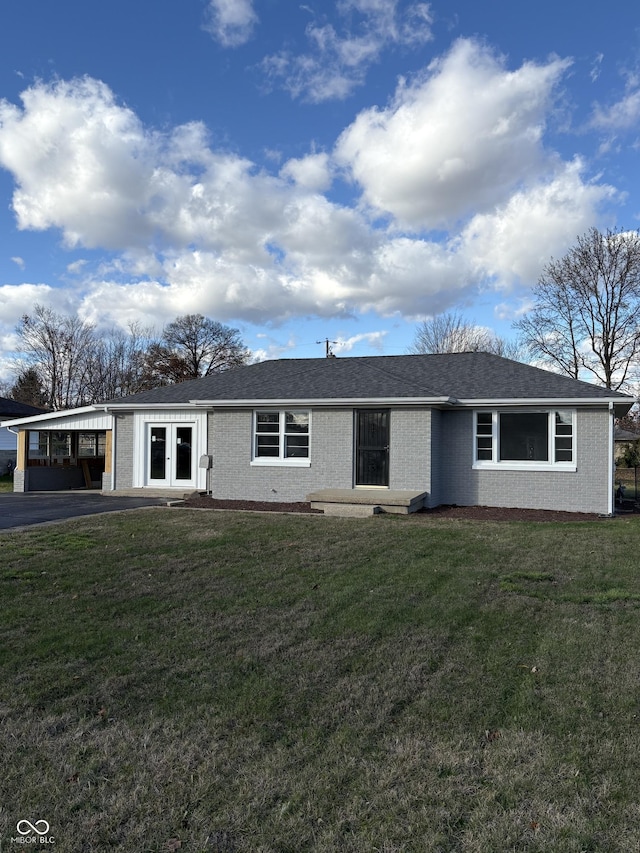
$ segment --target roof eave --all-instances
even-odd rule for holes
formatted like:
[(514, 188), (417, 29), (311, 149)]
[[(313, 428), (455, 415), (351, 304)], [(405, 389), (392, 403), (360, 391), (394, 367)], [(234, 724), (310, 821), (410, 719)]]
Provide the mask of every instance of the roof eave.
[(242, 407), (313, 407), (321, 406), (326, 407), (365, 406), (418, 405), (451, 406), (457, 402), (453, 397), (368, 397), (356, 398), (352, 397), (344, 398), (246, 398), (234, 400), (192, 400), (188, 403), (196, 407), (217, 408)]
[(61, 410), (19, 418), (13, 418), (7, 421), (0, 422), (0, 427), (5, 426), (18, 426), (45, 421), (51, 420), (93, 412), (100, 411), (103, 407), (92, 405), (68, 410)]
[(561, 397), (515, 398), (467, 398), (458, 400), (459, 405), (476, 407), (481, 406), (526, 406), (539, 405), (548, 406), (552, 405), (559, 406), (606, 406), (611, 403), (617, 405), (631, 407), (635, 402), (634, 398), (604, 396), (591, 398), (581, 397), (577, 398)]
[(146, 402), (132, 403), (115, 403), (103, 404), (97, 407), (105, 412), (118, 411), (155, 410), (183, 410), (193, 405), (191, 400), (177, 403)]

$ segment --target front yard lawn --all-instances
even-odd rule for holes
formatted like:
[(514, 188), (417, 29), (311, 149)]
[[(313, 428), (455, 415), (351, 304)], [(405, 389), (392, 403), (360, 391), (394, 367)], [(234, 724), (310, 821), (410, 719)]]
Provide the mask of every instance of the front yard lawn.
[(57, 851), (217, 851), (221, 853), (373, 853), (548, 851), (627, 851), (640, 849), (640, 574), (640, 519), (564, 524), (470, 522), (431, 518), (340, 519), (161, 509), (98, 517), (0, 535), (0, 739), (0, 850), (13, 848), (19, 821), (47, 821)]

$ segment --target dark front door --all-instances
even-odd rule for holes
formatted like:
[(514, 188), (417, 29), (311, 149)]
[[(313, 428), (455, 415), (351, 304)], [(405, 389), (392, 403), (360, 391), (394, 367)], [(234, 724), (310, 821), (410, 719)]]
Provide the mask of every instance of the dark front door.
[(356, 486), (389, 486), (389, 410), (358, 410), (356, 414)]

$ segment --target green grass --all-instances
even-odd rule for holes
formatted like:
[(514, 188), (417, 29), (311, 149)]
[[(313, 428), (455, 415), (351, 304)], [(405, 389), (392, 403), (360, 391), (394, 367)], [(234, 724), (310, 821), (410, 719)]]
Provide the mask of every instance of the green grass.
[(57, 851), (217, 851), (221, 853), (392, 852), (625, 851), (640, 849), (640, 572), (640, 521), (634, 518), (571, 524), (478, 523), (418, 518), (337, 519), (156, 509), (87, 519), (0, 536), (0, 850), (16, 849), (17, 821), (48, 820)]
[(5, 492), (13, 492), (13, 477), (5, 474), (0, 476), (0, 493)]

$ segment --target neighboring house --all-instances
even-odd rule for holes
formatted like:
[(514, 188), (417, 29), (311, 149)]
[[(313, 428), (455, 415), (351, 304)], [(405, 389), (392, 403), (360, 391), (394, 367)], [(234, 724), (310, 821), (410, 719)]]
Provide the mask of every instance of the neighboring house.
[(520, 507), (611, 514), (613, 510), (614, 416), (623, 416), (635, 401), (626, 395), (483, 352), (470, 353), (267, 361), (81, 409), (19, 419), (14, 425), (20, 432), (18, 464), (14, 480), (17, 491), (99, 484), (105, 491), (130, 489), (209, 490), (214, 498), (271, 501), (303, 501), (322, 490), (337, 489), (355, 501), (371, 498), (383, 506), (386, 493), (412, 493), (418, 500), (413, 506), (449, 504)]
[(19, 402), (8, 398), (0, 397), (0, 422), (4, 422), (4, 426), (0, 427), (0, 474), (4, 474), (15, 466), (17, 449), (17, 435), (9, 429), (9, 421), (16, 418), (35, 415), (44, 412), (44, 409)]
[(615, 449), (614, 450), (614, 457), (616, 464), (620, 463), (622, 458), (626, 451), (632, 444), (640, 439), (640, 434), (627, 430), (616, 428), (614, 434)]

